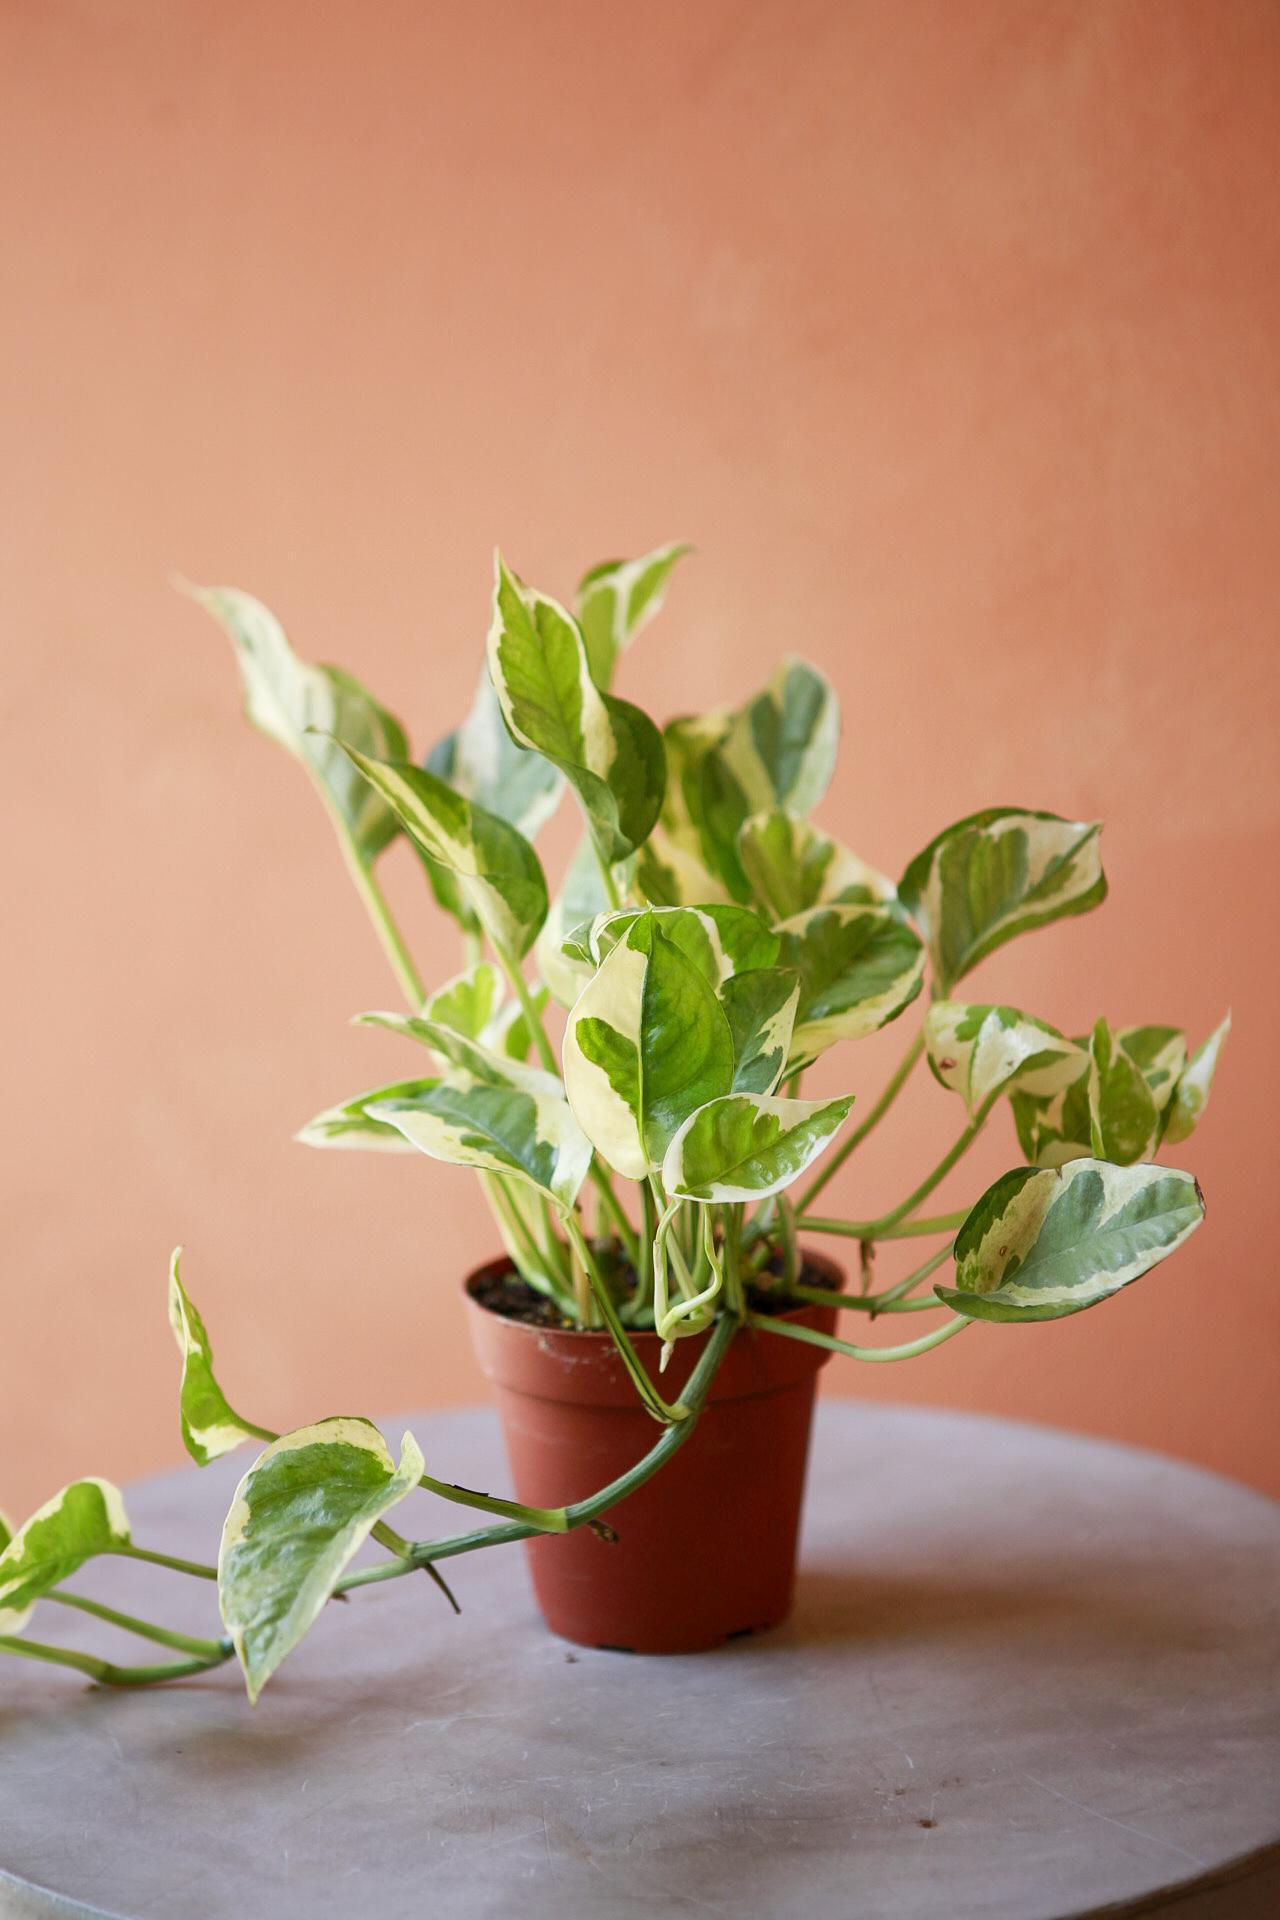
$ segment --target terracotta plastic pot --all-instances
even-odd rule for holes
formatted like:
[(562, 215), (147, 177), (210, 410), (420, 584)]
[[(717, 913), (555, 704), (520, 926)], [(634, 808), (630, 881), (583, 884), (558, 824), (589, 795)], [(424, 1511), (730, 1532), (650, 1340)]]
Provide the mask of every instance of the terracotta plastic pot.
[[(588, 1527), (527, 1542), (536, 1597), (551, 1631), (580, 1644), (650, 1653), (691, 1652), (779, 1624), (791, 1610), (796, 1548), (817, 1372), (831, 1356), (819, 1348), (747, 1328), (733, 1339), (693, 1433), (659, 1472), (605, 1516), (617, 1539), (606, 1541)], [(662, 1431), (640, 1404), (607, 1332), (545, 1329), (504, 1317), (479, 1304), (472, 1289), (511, 1269), (502, 1259), (476, 1271), (465, 1288), (479, 1364), (494, 1387), (517, 1499), (531, 1505), (558, 1506), (588, 1497), (636, 1464)], [(665, 1397), (674, 1401), (691, 1373), (704, 1339), (680, 1340), (660, 1384)], [(812, 1305), (786, 1316), (798, 1323), (831, 1332), (836, 1310)], [(661, 1343), (655, 1333), (631, 1336), (651, 1376), (657, 1379)], [(845, 1278), (834, 1263), (809, 1253), (805, 1263), (837, 1291)]]

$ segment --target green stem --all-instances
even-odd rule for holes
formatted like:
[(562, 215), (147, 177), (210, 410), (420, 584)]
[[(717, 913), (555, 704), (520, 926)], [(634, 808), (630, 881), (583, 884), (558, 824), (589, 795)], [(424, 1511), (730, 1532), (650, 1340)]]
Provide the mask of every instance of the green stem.
[(870, 1133), (892, 1106), (924, 1049), (923, 1027), (915, 1037), (877, 1101), (863, 1122), (847, 1135), (795, 1205), (796, 1214), (802, 1216), (848, 1157)]
[(607, 1285), (576, 1218), (568, 1216), (566, 1224), (582, 1264), (598, 1306), (621, 1358), (642, 1402), (653, 1417), (665, 1425), (685, 1419), (684, 1411), (667, 1403), (655, 1388), (621, 1322)]
[(867, 1311), (873, 1318), (882, 1312), (897, 1313), (938, 1309), (939, 1302), (935, 1299), (887, 1301), (882, 1296), (835, 1293), (823, 1289), (795, 1286), (788, 1290), (788, 1297), (818, 1305), (835, 1305), (843, 1310)]
[(184, 1635), (119, 1611), (85, 1596), (58, 1591), (45, 1594), (44, 1599), (90, 1614), (124, 1630), (172, 1649), (210, 1660), (225, 1658), (233, 1649), (230, 1639), (216, 1641)]
[[(499, 1516), (519, 1520), (536, 1533), (557, 1533), (565, 1531), (562, 1509), (544, 1509), (486, 1494), (452, 1483), (445, 1483), (424, 1474), (419, 1479), (418, 1485), (450, 1502), (467, 1506)], [(403, 1542), (396, 1550), (401, 1558), (413, 1558), (413, 1543)]]
[(494, 952), (499, 966), (517, 999), (525, 1018), (541, 1063), (545, 1070), (559, 1077), (559, 1065), (544, 1028), (542, 1020), (522, 971), (519, 960), (494, 942)]
[(915, 1211), (916, 1207), (932, 1192), (978, 1137), (982, 1130), (998, 1096), (993, 1095), (980, 1107), (969, 1125), (933, 1170), (901, 1204), (875, 1223), (873, 1231), (865, 1237), (874, 1239), (882, 1236), (884, 1231)]
[[(875, 1296), (879, 1303), (876, 1310), (904, 1310), (904, 1297), (927, 1278), (954, 1253), (954, 1241), (949, 1241), (927, 1260), (894, 1285)], [(929, 1301), (929, 1306), (935, 1305), (937, 1301)]]
[(880, 1347), (861, 1347), (792, 1322), (757, 1313), (748, 1313), (748, 1324), (775, 1335), (793, 1339), (841, 1353), (858, 1360), (879, 1363), (910, 1359), (943, 1343), (973, 1323), (965, 1316), (955, 1316), (942, 1326), (915, 1340), (898, 1346)]
[(608, 1172), (598, 1159), (593, 1157), (589, 1170), (590, 1176), (615, 1226), (627, 1256), (636, 1269), (639, 1265), (639, 1244), (638, 1237), (612, 1185)]
[(338, 824), (338, 837), (348, 869), (411, 1010), (416, 1013), (421, 1007), (426, 997), (424, 988), (406, 944), (371, 866), (363, 860), (345, 829)]
[(217, 1581), (217, 1566), (191, 1561), (131, 1545), (116, 1545), (107, 1550), (116, 1556), (136, 1559), (207, 1580)]
[(605, 859), (590, 832), (589, 825), (588, 830), (597, 867), (601, 880), (607, 906), (610, 911), (617, 911), (622, 904), (610, 863)]
[[(145, 1666), (120, 1666), (71, 1649), (50, 1646), (21, 1637), (0, 1635), (0, 1651), (69, 1667), (84, 1673), (99, 1684), (118, 1687), (139, 1686), (182, 1678), (206, 1671), (231, 1657), (233, 1649), (229, 1642), (220, 1644), (216, 1657)], [(409, 1571), (402, 1563), (393, 1563), (397, 1571)]]
[(953, 1232), (962, 1225), (968, 1216), (967, 1210), (960, 1210), (955, 1213), (896, 1224), (886, 1230), (884, 1221), (844, 1221), (832, 1218), (802, 1217), (796, 1220), (796, 1230), (858, 1239), (890, 1240)]

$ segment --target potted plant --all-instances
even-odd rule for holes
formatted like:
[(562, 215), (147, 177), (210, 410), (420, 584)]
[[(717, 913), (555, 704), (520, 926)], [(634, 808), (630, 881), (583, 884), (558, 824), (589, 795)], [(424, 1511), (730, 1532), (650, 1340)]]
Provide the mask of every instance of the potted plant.
[[(793, 659), (744, 704), (658, 726), (610, 689), (622, 651), (659, 609), (682, 545), (589, 571), (572, 614), (497, 562), (486, 665), (468, 717), (417, 764), (400, 723), (343, 670), (303, 664), (266, 607), (234, 590), (192, 590), (233, 642), (250, 719), (306, 767), (407, 1003), (360, 1017), (404, 1037), (407, 1077), (340, 1100), (301, 1129), (308, 1146), (421, 1153), (477, 1172), (504, 1251), (465, 1282), (466, 1311), (504, 1422), (515, 1490), (509, 1500), (431, 1477), (411, 1435), (395, 1459), (373, 1424), (332, 1418), (281, 1436), (234, 1413), (216, 1380), (208, 1335), (172, 1259), (168, 1311), (182, 1358), (181, 1421), (187, 1449), (201, 1465), (248, 1441), (259, 1448), (231, 1503), (215, 1568), (134, 1543), (119, 1491), (97, 1478), (73, 1482), (33, 1515), (0, 1552), (0, 1646), (117, 1684), (147, 1684), (239, 1658), (252, 1699), (332, 1596), (402, 1575), (490, 1545), (525, 1540), (548, 1623), (567, 1637), (643, 1651), (696, 1650), (786, 1615), (816, 1371), (835, 1354), (880, 1364), (924, 1354), (975, 1325), (1050, 1320), (1097, 1304), (1165, 1258), (1199, 1226), (1204, 1206), (1194, 1177), (1154, 1162), (1191, 1133), (1205, 1104), (1228, 1021), (1192, 1054), (1180, 1029), (1149, 1024), (1070, 1037), (1031, 1013), (962, 997), (971, 968), (1017, 935), (1098, 906), (1106, 893), (1097, 826), (1019, 807), (995, 807), (952, 825), (913, 859), (896, 885), (808, 819), (832, 777), (838, 702), (823, 674)], [(873, 1220), (836, 1220), (816, 1210), (832, 1176), (883, 1117), (919, 1060), (965, 1111), (956, 1143), (904, 1199)], [(62, 1585), (88, 1558), (123, 1553), (217, 1582), (224, 1633), (203, 1641), (116, 1613)], [(421, 979), (378, 879), (378, 856), (404, 835), (462, 940), (462, 970), (441, 985)], [(804, 1097), (803, 1078), (816, 1059), (922, 1004), (901, 1064), (875, 1100)], [(30, 1639), (23, 1630), (43, 1600), (105, 1614), (181, 1657), (128, 1668)], [(925, 1215), (928, 1198), (998, 1110), (1011, 1109), (1023, 1160), (960, 1213)], [(583, 817), (582, 843), (554, 900), (532, 841), (568, 787)], [(420, 1485), (470, 1510), (467, 1530), (429, 1541), (404, 1538), (387, 1517)], [(913, 1337), (882, 1346), (837, 1336), (837, 1320), (937, 1314)], [(896, 1285), (873, 1288), (870, 1248), (901, 1238), (933, 1249)], [(810, 1244), (821, 1235), (855, 1240), (862, 1253), (858, 1290)], [(370, 1535), (386, 1557), (353, 1570), (348, 1563)]]

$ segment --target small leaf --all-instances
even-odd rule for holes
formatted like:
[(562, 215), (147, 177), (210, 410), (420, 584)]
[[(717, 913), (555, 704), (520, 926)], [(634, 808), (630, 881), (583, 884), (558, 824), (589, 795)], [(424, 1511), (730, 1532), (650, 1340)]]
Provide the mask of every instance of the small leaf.
[(325, 1110), (304, 1126), (294, 1137), (299, 1143), (313, 1147), (409, 1152), (410, 1148), (398, 1129), (372, 1117), (366, 1109), (384, 1103), (412, 1102), (434, 1089), (438, 1082), (438, 1075), (382, 1085)]
[(240, 1658), (250, 1702), (320, 1614), (339, 1576), (377, 1522), (415, 1486), (424, 1470), (423, 1455), (410, 1434), (404, 1435), (399, 1466), (394, 1465), (380, 1431), (365, 1419), (338, 1417), (298, 1429), (267, 1447), (241, 1481), (224, 1525), (218, 1563), (218, 1592), (223, 1621)]
[(564, 787), (563, 776), (549, 760), (516, 744), (508, 730), (485, 663), (470, 712), (464, 723), (437, 743), (426, 759), (426, 769), (471, 801), (508, 822), (530, 841), (555, 811)]
[(1149, 1165), (1124, 1168), (1092, 1159), (1078, 1159), (1057, 1170), (1017, 1169), (998, 1180), (974, 1207), (955, 1241), (956, 1287), (936, 1286), (937, 1298), (971, 1318), (1011, 1322), (1059, 1318), (1091, 1306), (1133, 1281), (1180, 1246), (1199, 1225), (1205, 1207), (1191, 1175)]
[(598, 916), (591, 929), (590, 943), (592, 959), (598, 964), (643, 912), (649, 912), (664, 935), (697, 966), (711, 986), (717, 989), (736, 972), (771, 966), (778, 956), (780, 940), (747, 908), (716, 904), (694, 908), (621, 909)]
[(961, 1094), (972, 1117), (994, 1097), (1017, 1086), (1038, 1097), (1056, 1094), (1080, 1076), (1088, 1064), (1081, 1048), (1046, 1023), (1010, 1007), (936, 1001), (926, 1016), (924, 1031), (929, 1065), (942, 1085)]
[[(414, 1148), (433, 1158), (514, 1177), (545, 1193), (565, 1211), (573, 1205), (590, 1165), (591, 1147), (552, 1076), (538, 1075), (549, 1090), (531, 1093), (526, 1087), (486, 1082), (464, 1072), (453, 1072), (409, 1101), (380, 1103), (370, 1108), (370, 1117), (399, 1131)], [(515, 1068), (526, 1076), (535, 1070)]]
[(1130, 1057), (1104, 1019), (1098, 1019), (1090, 1039), (1089, 1100), (1091, 1153), (1096, 1158), (1126, 1166), (1151, 1157), (1158, 1147), (1161, 1130), (1161, 1112), (1139, 1065)]
[(171, 1256), (168, 1291), (168, 1317), (182, 1360), (180, 1416), (184, 1445), (197, 1464), (203, 1467), (249, 1439), (271, 1439), (273, 1435), (241, 1418), (230, 1406), (214, 1376), (212, 1348), (202, 1319), (180, 1282), (180, 1247)]
[(1080, 1051), (1080, 1070), (1076, 1078), (1064, 1088), (1049, 1096), (1034, 1096), (1015, 1086), (1009, 1095), (1022, 1152), (1034, 1167), (1051, 1169), (1092, 1154), (1090, 1107), (1090, 1059), (1086, 1041), (1077, 1041)]
[(927, 940), (936, 976), (944, 989), (953, 986), (982, 959), (1013, 937), (1058, 919), (1088, 911), (1102, 901), (1107, 890), (1098, 847), (1099, 824), (1065, 821), (1054, 814), (996, 807), (970, 816), (942, 833), (911, 862), (899, 887), (900, 898)]
[(756, 905), (772, 921), (781, 921), (821, 903), (888, 904), (897, 899), (894, 883), (807, 821), (778, 807), (749, 817), (738, 832), (738, 853)]
[[(595, 969), (588, 954), (579, 960), (572, 959), (563, 951), (566, 937), (608, 909), (609, 904), (591, 840), (585, 836), (577, 847), (561, 890), (553, 901), (537, 944), (536, 955), (539, 968), (555, 1002), (565, 1009), (570, 1008)], [(620, 895), (626, 893), (636, 862), (626, 861), (613, 869)]]
[(1188, 1138), (1197, 1125), (1207, 1103), (1219, 1059), (1231, 1026), (1230, 1013), (1196, 1052), (1180, 1076), (1168, 1113), (1165, 1138), (1169, 1144), (1177, 1144)]
[(724, 982), (720, 996), (734, 1042), (734, 1063), (733, 1093), (772, 1094), (783, 1073), (791, 1048), (795, 1018), (800, 996), (800, 977), (792, 968), (764, 967), (737, 973)]
[(529, 1067), (508, 1054), (500, 1052), (441, 1023), (421, 1016), (407, 1016), (392, 1012), (372, 1012), (357, 1016), (357, 1023), (386, 1028), (431, 1049), (446, 1070), (454, 1066), (487, 1085), (517, 1087), (536, 1095), (548, 1095), (563, 1099), (563, 1088), (557, 1076), (541, 1069)]
[(578, 590), (577, 611), (592, 680), (602, 692), (609, 689), (618, 656), (661, 609), (669, 577), (678, 560), (694, 550), (686, 543), (671, 543), (634, 560), (602, 562), (583, 577)]
[(827, 1102), (799, 1100), (735, 1093), (704, 1105), (686, 1121), (672, 1142), (663, 1163), (662, 1175), (667, 1194), (705, 1203), (754, 1202), (781, 1191), (802, 1174), (823, 1151), (843, 1123), (853, 1103), (853, 1095)]
[(75, 1573), (88, 1559), (130, 1544), (131, 1536), (122, 1496), (115, 1485), (100, 1478), (84, 1478), (69, 1484), (36, 1511), (9, 1539), (0, 1555), (0, 1633), (17, 1634), (27, 1624), (36, 1601)]
[(800, 973), (801, 992), (792, 1045), (792, 1066), (807, 1063), (838, 1040), (860, 1038), (895, 1019), (921, 990), (925, 954), (915, 933), (887, 909), (852, 905), (814, 907), (782, 923), (777, 930), (781, 938), (780, 963)]
[(504, 991), (501, 973), (491, 962), (481, 960), (450, 979), (428, 996), (421, 1009), (422, 1017), (437, 1022), (473, 1039), (480, 1039), (498, 1016)]

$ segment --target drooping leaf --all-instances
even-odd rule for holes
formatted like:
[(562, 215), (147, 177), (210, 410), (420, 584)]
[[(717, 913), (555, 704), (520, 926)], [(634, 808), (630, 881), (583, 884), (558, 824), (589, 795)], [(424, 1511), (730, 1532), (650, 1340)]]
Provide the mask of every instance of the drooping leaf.
[(664, 935), (696, 965), (713, 988), (717, 989), (736, 972), (771, 966), (777, 958), (780, 941), (750, 910), (731, 905), (715, 904), (694, 908), (623, 909), (598, 916), (590, 931), (590, 955), (597, 965), (644, 912), (650, 912)]
[(781, 921), (821, 903), (886, 904), (897, 899), (894, 883), (810, 823), (780, 807), (748, 817), (738, 833), (738, 853), (756, 905), (770, 921)]
[(1162, 1129), (1161, 1111), (1140, 1066), (1127, 1052), (1104, 1019), (1097, 1020), (1089, 1042), (1090, 1067), (1089, 1072), (1090, 1144), (1092, 1157), (1126, 1166), (1151, 1157), (1157, 1149)]
[(299, 1143), (313, 1147), (409, 1152), (410, 1148), (399, 1130), (371, 1116), (368, 1109), (379, 1104), (412, 1102), (432, 1091), (437, 1084), (438, 1075), (381, 1085), (323, 1111), (303, 1127), (294, 1137)]
[(835, 1136), (853, 1104), (853, 1095), (826, 1102), (734, 1093), (705, 1104), (686, 1121), (674, 1138), (663, 1161), (663, 1181), (667, 1194), (705, 1203), (756, 1201), (782, 1190), (806, 1170)]
[(275, 1436), (243, 1419), (231, 1408), (215, 1378), (211, 1345), (201, 1317), (181, 1284), (180, 1248), (174, 1250), (169, 1268), (168, 1317), (182, 1360), (180, 1416), (182, 1434), (188, 1453), (202, 1467), (250, 1439), (270, 1439)]
[(468, 799), (508, 822), (530, 842), (556, 809), (564, 786), (563, 775), (541, 754), (528, 751), (512, 740), (486, 665), (480, 677), (471, 710), (462, 725), (439, 741), (427, 757), (425, 768)]
[(584, 641), (575, 621), (557, 602), (524, 587), (497, 556), (488, 667), (511, 735), (519, 744), (548, 757), (573, 785), (601, 860), (611, 863), (624, 859), (643, 843), (658, 818), (665, 784), (665, 761), (661, 733), (640, 709), (599, 690), (591, 678)]
[(618, 656), (661, 609), (669, 577), (679, 559), (693, 550), (687, 543), (670, 543), (634, 560), (604, 562), (587, 571), (578, 588), (577, 615), (587, 653), (589, 669), (595, 685), (606, 693), (610, 687)]
[(424, 1018), (437, 1022), (473, 1039), (481, 1039), (498, 1016), (504, 992), (501, 973), (491, 962), (481, 960), (447, 981), (428, 996), (421, 1009)]
[(937, 1079), (946, 1087), (961, 1094), (972, 1117), (995, 1096), (1016, 1086), (1035, 1096), (1051, 1096), (1063, 1090), (1084, 1071), (1088, 1063), (1080, 1047), (1051, 1026), (1011, 1007), (936, 1001), (927, 1013), (924, 1029), (928, 1062)]
[(719, 994), (733, 1039), (734, 1073), (732, 1092), (771, 1095), (780, 1080), (790, 1054), (801, 985), (799, 975), (790, 968), (764, 967), (737, 973), (724, 982)]
[(1054, 814), (1013, 808), (993, 808), (968, 817), (942, 833), (911, 862), (899, 886), (899, 897), (925, 937), (940, 986), (950, 988), (985, 957), (1016, 935), (1098, 906), (1107, 893), (1098, 844), (1100, 823), (1067, 822)]
[(458, 794), (437, 777), (409, 763), (380, 761), (347, 747), (348, 756), (390, 806), (416, 845), (427, 855), (454, 874), (477, 916), (498, 948), (518, 959), (528, 951), (546, 917), (548, 904), (545, 878), (538, 857), (526, 839), (509, 823)]
[[(566, 955), (563, 944), (567, 936), (609, 908), (603, 881), (590, 838), (584, 836), (572, 858), (563, 886), (552, 902), (536, 948), (537, 964), (555, 1002), (565, 1009), (571, 1007), (594, 970), (589, 955), (577, 960)], [(626, 893), (636, 864), (633, 860), (622, 863), (613, 869), (620, 896)]]
[(558, 1078), (549, 1072), (529, 1066), (514, 1058), (439, 1022), (420, 1016), (409, 1016), (391, 1012), (371, 1012), (357, 1016), (358, 1024), (381, 1027), (406, 1037), (431, 1050), (444, 1069), (458, 1068), (487, 1085), (517, 1087), (536, 1095), (549, 1095), (563, 1099), (563, 1089)]
[(404, 1435), (399, 1466), (394, 1464), (378, 1429), (362, 1418), (337, 1417), (295, 1430), (266, 1448), (240, 1482), (224, 1526), (218, 1560), (218, 1594), (223, 1621), (239, 1656), (251, 1702), (319, 1615), (335, 1583), (374, 1525), (416, 1485), (426, 1463), (412, 1435)]
[(1078, 1159), (1057, 1170), (1017, 1169), (998, 1180), (974, 1207), (955, 1241), (956, 1285), (935, 1287), (939, 1299), (971, 1318), (999, 1321), (1034, 1321), (1061, 1317), (1081, 1310), (1118, 1291), (1170, 1254), (1200, 1225), (1205, 1206), (1192, 1176), (1149, 1164), (1124, 1168), (1093, 1159)]
[[(537, 1076), (550, 1084), (548, 1091), (530, 1092), (527, 1087), (487, 1082), (458, 1070), (408, 1101), (381, 1102), (370, 1107), (370, 1117), (399, 1131), (412, 1147), (433, 1158), (514, 1177), (542, 1191), (565, 1210), (573, 1206), (590, 1165), (591, 1147), (552, 1075)], [(527, 1075), (535, 1070), (517, 1069)]]
[(664, 934), (659, 916), (648, 912), (636, 919), (606, 957), (575, 1003), (566, 1030), (562, 1059), (567, 1094), (584, 1132), (602, 1157), (618, 1172), (637, 1181), (658, 1168), (674, 1134), (692, 1111), (731, 1088), (734, 1068), (733, 1040), (726, 1015), (702, 971)]
[(919, 993), (923, 977), (924, 951), (915, 933), (887, 909), (855, 905), (813, 907), (783, 923), (776, 929), (781, 937), (780, 964), (800, 973), (801, 991), (792, 1044), (792, 1066), (805, 1064), (838, 1040), (860, 1038), (894, 1020)]
[(90, 1558), (130, 1544), (131, 1534), (122, 1496), (116, 1485), (94, 1476), (72, 1482), (43, 1505), (11, 1536), (0, 1555), (0, 1633), (17, 1634), (30, 1619), (35, 1602), (70, 1576)]
[(1208, 1099), (1219, 1058), (1231, 1026), (1230, 1013), (1196, 1052), (1180, 1075), (1168, 1112), (1164, 1138), (1170, 1144), (1179, 1144), (1193, 1132), (1201, 1117)]
[(354, 678), (340, 669), (303, 663), (293, 651), (279, 621), (260, 601), (233, 588), (184, 589), (215, 618), (230, 639), (240, 671), (247, 719), (307, 767), (336, 820), (365, 862), (371, 862), (398, 832), (395, 814), (362, 778), (335, 743), (339, 740), (379, 759), (403, 759), (408, 751), (403, 728)]

